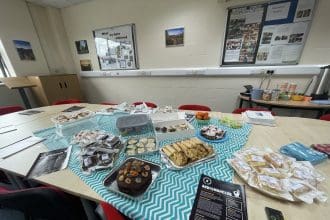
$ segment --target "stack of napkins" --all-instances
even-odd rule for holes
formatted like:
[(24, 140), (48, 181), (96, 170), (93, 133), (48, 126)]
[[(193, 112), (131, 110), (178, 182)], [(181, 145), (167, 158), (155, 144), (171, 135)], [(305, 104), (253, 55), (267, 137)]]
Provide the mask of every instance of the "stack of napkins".
[(272, 112), (264, 111), (247, 111), (241, 114), (243, 118), (247, 123), (264, 125), (269, 126), (276, 126), (275, 119), (271, 113)]

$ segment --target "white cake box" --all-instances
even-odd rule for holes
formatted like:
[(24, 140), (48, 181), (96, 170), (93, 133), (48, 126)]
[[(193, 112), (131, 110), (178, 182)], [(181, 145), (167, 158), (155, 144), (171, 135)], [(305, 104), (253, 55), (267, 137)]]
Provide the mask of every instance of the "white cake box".
[[(153, 123), (154, 131), (156, 135), (158, 141), (169, 140), (177, 140), (189, 138), (195, 136), (195, 128), (188, 122), (184, 119), (179, 119), (181, 120), (176, 120), (168, 121)], [(188, 129), (184, 130), (177, 130), (172, 132), (168, 131), (170, 126), (178, 126), (182, 124), (184, 124), (186, 125)], [(162, 131), (163, 126), (167, 128), (167, 132)]]

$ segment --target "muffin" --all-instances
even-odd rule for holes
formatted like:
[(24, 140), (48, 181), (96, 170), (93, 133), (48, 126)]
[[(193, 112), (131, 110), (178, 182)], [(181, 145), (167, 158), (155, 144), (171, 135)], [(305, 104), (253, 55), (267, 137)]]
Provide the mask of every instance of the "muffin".
[(149, 165), (142, 161), (136, 160), (132, 160), (134, 161), (129, 161), (123, 165), (119, 171), (118, 172), (117, 177), (116, 179), (119, 190), (130, 195), (137, 195), (141, 193), (146, 190), (146, 188), (150, 185), (152, 178), (151, 169), (150, 165)]

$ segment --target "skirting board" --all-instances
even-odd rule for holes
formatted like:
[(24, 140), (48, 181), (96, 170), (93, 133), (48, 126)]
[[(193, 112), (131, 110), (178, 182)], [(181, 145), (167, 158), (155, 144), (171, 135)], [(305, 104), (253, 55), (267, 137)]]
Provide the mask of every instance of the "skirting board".
[(320, 72), (320, 67), (328, 65), (326, 64), (320, 64), (318, 65), (305, 65), (283, 66), (270, 66), (236, 67), (213, 67), (207, 68), (169, 68), (149, 69), (127, 70), (120, 70), (98, 71), (84, 71), (80, 72), (81, 77), (118, 77), (157, 76), (218, 76), (260, 76), (260, 74), (265, 73), (270, 70), (274, 71), (274, 75), (318, 75)]

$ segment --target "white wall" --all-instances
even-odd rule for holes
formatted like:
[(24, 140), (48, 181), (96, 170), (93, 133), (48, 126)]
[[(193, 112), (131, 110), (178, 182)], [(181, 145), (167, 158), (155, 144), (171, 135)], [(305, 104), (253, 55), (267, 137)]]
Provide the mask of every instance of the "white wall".
[[(13, 67), (16, 75), (21, 76), (35, 74), (48, 74), (49, 72), (47, 64), (36, 32), (30, 15), (26, 3), (22, 0), (0, 0), (0, 38)], [(36, 59), (35, 61), (21, 61), (16, 50), (14, 45), (13, 40), (22, 40), (30, 42)]]
[[(77, 71), (80, 71), (79, 59), (91, 59), (94, 70), (99, 70), (92, 31), (99, 28), (131, 23), (136, 23), (137, 41), (140, 68), (213, 67), (219, 66), (226, 20), (226, 8), (229, 6), (261, 1), (249, 1), (235, 0), (228, 3), (216, 0), (152, 0), (96, 0), (62, 9), (64, 24), (68, 35), (71, 51)], [(215, 110), (229, 112), (236, 107), (238, 93), (243, 90), (242, 86), (247, 84), (258, 85), (261, 79), (252, 77), (125, 77), (123, 78), (83, 78), (82, 83), (88, 100), (92, 102), (98, 102), (107, 100), (115, 102), (143, 100), (153, 101), (161, 105), (170, 104), (176, 106), (183, 103), (199, 103), (209, 105)], [(330, 47), (330, 35), (329, 30), (325, 30), (328, 25), (330, 1), (320, 0), (300, 64), (312, 64), (329, 63)], [(166, 48), (164, 29), (178, 26), (185, 26), (185, 43), (184, 47)], [(296, 77), (278, 77), (273, 81), (273, 85), (286, 81), (298, 83), (299, 90), (303, 90), (311, 76)], [(90, 50), (90, 54), (78, 55), (73, 41), (86, 39)]]
[(33, 4), (28, 3), (28, 6), (31, 12), (31, 15), (36, 28), (36, 30), (39, 36), (40, 42), (44, 51), (45, 57), (48, 62), (49, 68), (51, 74), (58, 73), (75, 73), (75, 70), (72, 56), (69, 48), (69, 44), (63, 22), (61, 13), (59, 9), (50, 7), (45, 7)]
[[(138, 53), (140, 62), (140, 68), (206, 67), (210, 67), (219, 66), (226, 20), (227, 6), (237, 5), (249, 2), (261, 2), (259, 1), (245, 1), (237, 0), (231, 1), (229, 5), (223, 1), (213, 0), (151, 0), (96, 0), (62, 9), (64, 23), (68, 34), (71, 51), (74, 58), (77, 70), (79, 70), (79, 59), (91, 58), (94, 70), (99, 70), (94, 41), (92, 35), (92, 31), (99, 28), (131, 23), (136, 23)], [(329, 63), (330, 48), (330, 44), (328, 40), (330, 37), (330, 29), (328, 27), (330, 5), (330, 1), (324, 0), (319, 0), (309, 36), (301, 60), (300, 64), (312, 64)], [(177, 27), (178, 26), (185, 26), (185, 47), (165, 48), (165, 28)], [(84, 55), (78, 55), (75, 48), (74, 40), (88, 39), (90, 54)]]
[[(0, 39), (2, 43), (0, 49), (2, 54), (6, 53), (8, 60), (6, 58), (6, 62), (10, 69), (10, 73), (14, 76), (37, 75), (49, 74), (48, 66), (43, 53), (39, 40), (26, 4), (23, 0), (0, 0)], [(14, 46), (13, 40), (24, 40), (30, 42), (36, 59), (35, 61), (21, 61)], [(6, 87), (0, 84), (0, 105), (14, 105), (16, 104), (24, 106), (17, 90), (10, 90)], [(30, 101), (34, 107), (35, 106), (33, 98), (28, 93)]]

